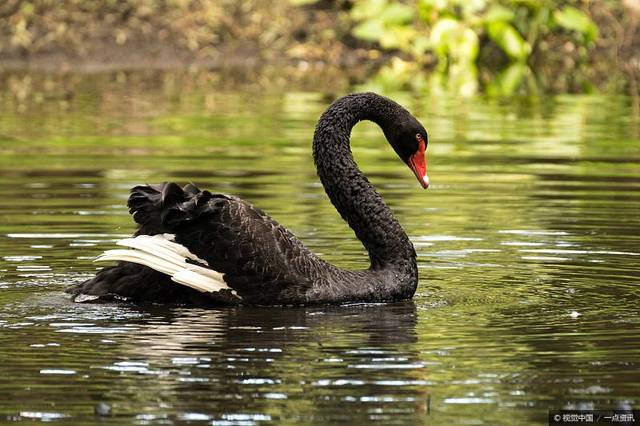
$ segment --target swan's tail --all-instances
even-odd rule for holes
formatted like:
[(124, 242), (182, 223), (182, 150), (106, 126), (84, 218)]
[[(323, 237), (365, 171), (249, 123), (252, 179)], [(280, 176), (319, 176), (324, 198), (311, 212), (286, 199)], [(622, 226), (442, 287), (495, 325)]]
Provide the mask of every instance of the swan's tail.
[(192, 199), (202, 193), (194, 184), (188, 184), (181, 188), (180, 186), (174, 183), (163, 183), (158, 185), (141, 185), (133, 188), (127, 204), (136, 223), (140, 225), (137, 235), (146, 234), (158, 234), (166, 232), (163, 222), (168, 210), (178, 204)]

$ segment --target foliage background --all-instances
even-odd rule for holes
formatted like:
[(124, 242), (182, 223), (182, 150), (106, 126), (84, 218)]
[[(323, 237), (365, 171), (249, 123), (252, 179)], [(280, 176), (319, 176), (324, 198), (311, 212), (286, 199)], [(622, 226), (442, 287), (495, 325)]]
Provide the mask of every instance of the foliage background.
[(258, 0), (233, 1), (229, 0), (108, 0), (96, 2), (77, 0), (6, 0), (0, 6), (0, 69), (36, 68), (50, 71), (122, 69), (224, 69), (239, 67), (258, 67), (263, 69), (275, 64), (285, 73), (292, 75), (338, 69), (354, 81), (372, 80), (374, 85), (421, 88), (435, 75), (460, 94), (474, 93), (497, 81), (499, 88), (488, 89), (500, 95), (524, 91), (585, 92), (597, 88), (608, 91), (629, 91), (637, 95), (640, 70), (640, 0), (469, 0), (282, 0), (266, 2)]

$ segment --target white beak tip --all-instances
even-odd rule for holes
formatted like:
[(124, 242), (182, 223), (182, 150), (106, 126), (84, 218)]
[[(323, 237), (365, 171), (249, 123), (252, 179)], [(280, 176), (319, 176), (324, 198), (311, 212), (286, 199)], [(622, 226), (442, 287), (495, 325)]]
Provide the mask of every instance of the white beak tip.
[(422, 178), (423, 186), (426, 190), (428, 188), (430, 183), (428, 175), (424, 175)]

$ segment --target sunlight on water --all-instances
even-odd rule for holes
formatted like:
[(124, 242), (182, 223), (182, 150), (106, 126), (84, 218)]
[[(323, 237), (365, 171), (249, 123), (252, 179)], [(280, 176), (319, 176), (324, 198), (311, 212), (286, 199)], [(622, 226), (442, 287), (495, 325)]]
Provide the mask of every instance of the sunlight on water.
[(416, 247), (421, 281), (414, 301), (403, 303), (284, 309), (241, 308), (208, 310), (173, 307), (70, 303), (62, 289), (90, 277), (97, 267), (91, 259), (134, 230), (125, 204), (130, 186), (175, 180), (241, 196), (265, 210), (326, 259), (352, 269), (369, 266), (362, 247), (329, 204), (315, 174), (309, 147), (316, 119), (333, 97), (314, 93), (251, 93), (211, 87), (115, 84), (104, 76), (81, 77), (72, 100), (49, 99), (31, 104), (0, 92), (0, 247), (0, 420), (93, 424), (98, 403), (108, 404), (114, 415), (100, 420), (105, 424), (187, 422), (232, 425), (258, 425), (285, 421), (306, 424), (379, 422), (383, 424), (501, 424), (546, 423), (547, 409), (582, 406), (610, 408), (622, 403), (636, 407), (640, 401), (640, 309), (637, 303), (640, 285), (640, 135), (629, 98), (599, 96), (563, 96), (547, 99), (456, 99), (441, 95), (392, 94), (420, 117), (430, 132), (430, 191), (421, 191), (410, 172), (395, 158), (376, 126), (361, 123), (352, 133), (356, 159), (396, 213)]

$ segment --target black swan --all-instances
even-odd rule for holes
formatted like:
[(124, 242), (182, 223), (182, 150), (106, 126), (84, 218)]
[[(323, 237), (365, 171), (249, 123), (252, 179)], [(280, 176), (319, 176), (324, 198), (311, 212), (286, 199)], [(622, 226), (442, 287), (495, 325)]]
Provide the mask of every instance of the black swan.
[(406, 109), (389, 99), (373, 93), (350, 94), (335, 101), (318, 121), (313, 140), (313, 154), (319, 177), (331, 202), (354, 231), (368, 252), (371, 264), (368, 270), (344, 270), (328, 263), (312, 253), (291, 233), (259, 209), (236, 197), (200, 190), (191, 184), (181, 187), (174, 183), (138, 186), (132, 189), (128, 205), (138, 228), (133, 237), (117, 242), (123, 249), (109, 250), (95, 260), (118, 261), (116, 265), (103, 268), (91, 279), (67, 289), (77, 302), (104, 300), (127, 300), (139, 303), (168, 303), (218, 305), (297, 305), (392, 301), (412, 298), (416, 290), (418, 279), (415, 249), (401, 226), (381, 197), (357, 167), (350, 150), (350, 133), (354, 125), (362, 120), (371, 120), (380, 126), (393, 149), (415, 174), (424, 189), (429, 185), (426, 169), (426, 152), (428, 137), (426, 130)]

